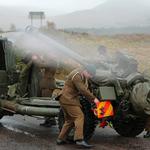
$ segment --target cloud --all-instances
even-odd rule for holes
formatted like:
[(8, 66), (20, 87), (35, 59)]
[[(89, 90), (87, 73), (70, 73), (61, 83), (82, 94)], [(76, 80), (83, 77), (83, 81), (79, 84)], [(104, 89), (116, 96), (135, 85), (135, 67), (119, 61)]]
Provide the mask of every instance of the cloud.
[(107, 0), (12, 0), (14, 1), (10, 0), (0, 0), (0, 5), (7, 6), (17, 6), (32, 7), (42, 9), (49, 9), (47, 8), (54, 10), (60, 10), (60, 11), (62, 10), (66, 12), (74, 11), (79, 10), (85, 9), (89, 9), (96, 6), (97, 5)]

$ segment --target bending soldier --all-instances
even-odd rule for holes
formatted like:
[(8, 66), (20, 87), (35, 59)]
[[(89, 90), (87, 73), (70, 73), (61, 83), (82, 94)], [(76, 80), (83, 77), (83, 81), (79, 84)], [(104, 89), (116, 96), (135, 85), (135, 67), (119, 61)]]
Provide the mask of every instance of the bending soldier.
[(64, 113), (65, 121), (65, 122), (61, 131), (59, 135), (57, 140), (57, 144), (64, 144), (65, 142), (65, 138), (69, 129), (73, 126), (74, 123), (75, 127), (75, 132), (74, 139), (77, 145), (84, 146), (82, 147), (89, 148), (93, 146), (88, 144), (84, 141), (83, 133), (84, 119), (84, 115), (81, 109), (81, 105), (79, 99), (80, 94), (84, 95), (89, 101), (97, 103), (98, 101), (98, 99), (87, 89), (88, 87), (88, 79), (92, 78), (93, 75), (95, 75), (96, 70), (95, 66), (91, 65), (87, 65), (87, 66), (81, 69), (77, 69), (71, 72), (68, 76), (67, 80), (61, 93), (59, 98), (61, 107)]

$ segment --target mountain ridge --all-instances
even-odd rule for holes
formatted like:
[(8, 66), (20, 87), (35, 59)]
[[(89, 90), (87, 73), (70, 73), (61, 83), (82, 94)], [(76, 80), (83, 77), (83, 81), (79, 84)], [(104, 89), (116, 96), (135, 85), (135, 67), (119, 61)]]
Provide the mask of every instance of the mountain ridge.
[(51, 19), (55, 22), (59, 29), (60, 28), (70, 28), (74, 27), (79, 28), (93, 28), (112, 27), (118, 27), (137, 26), (145, 26), (150, 25), (150, 4), (146, 6), (146, 1), (148, 4), (148, 0), (144, 0), (144, 3), (139, 0), (132, 0), (132, 4), (129, 0), (109, 0), (97, 6), (92, 9), (84, 10), (70, 13), (70, 14), (53, 17)]

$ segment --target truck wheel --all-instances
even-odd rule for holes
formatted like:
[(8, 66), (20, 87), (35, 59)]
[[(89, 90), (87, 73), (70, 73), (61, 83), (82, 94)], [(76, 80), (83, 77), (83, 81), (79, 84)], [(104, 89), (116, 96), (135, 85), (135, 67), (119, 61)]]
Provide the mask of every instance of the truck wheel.
[[(85, 116), (84, 131), (84, 138), (85, 140), (89, 140), (93, 135), (97, 124), (97, 122), (96, 118), (91, 110), (91, 106), (89, 102), (84, 98), (82, 96), (80, 103), (81, 101), (82, 109), (83, 107), (83, 112)], [(59, 129), (61, 130), (64, 123), (64, 115), (62, 109), (61, 109), (59, 114), (58, 121)], [(67, 139), (71, 140), (72, 142), (74, 134), (74, 129), (72, 129), (68, 134), (68, 135)]]
[(117, 133), (121, 135), (121, 136), (128, 137), (135, 137), (141, 133), (141, 131), (142, 133), (145, 127), (145, 119), (139, 118), (127, 118), (129, 119), (121, 120), (114, 120), (113, 122), (113, 126)]

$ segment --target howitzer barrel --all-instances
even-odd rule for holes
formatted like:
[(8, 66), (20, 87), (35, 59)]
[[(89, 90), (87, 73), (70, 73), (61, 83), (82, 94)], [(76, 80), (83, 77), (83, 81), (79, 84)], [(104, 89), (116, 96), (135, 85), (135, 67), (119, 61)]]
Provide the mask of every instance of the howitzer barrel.
[(59, 111), (59, 109), (57, 108), (42, 108), (38, 107), (40, 108), (36, 107), (28, 106), (18, 105), (17, 110), (17, 111), (19, 114), (28, 115), (44, 116), (53, 116), (54, 117), (58, 115)]
[(7, 100), (1, 100), (0, 103), (2, 109), (12, 112), (15, 114), (29, 115), (42, 116), (57, 116), (59, 112), (59, 108), (51, 108), (41, 107), (27, 106), (15, 103), (16, 102), (12, 102)]
[(22, 105), (31, 106), (45, 107), (54, 108), (60, 108), (60, 105), (58, 101), (55, 101), (49, 98), (50, 97), (46, 98), (45, 97), (41, 99), (41, 97), (39, 98), (40, 97), (33, 98), (35, 97), (31, 98), (26, 98), (28, 99), (23, 98), (18, 100), (17, 102)]

